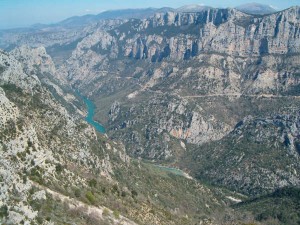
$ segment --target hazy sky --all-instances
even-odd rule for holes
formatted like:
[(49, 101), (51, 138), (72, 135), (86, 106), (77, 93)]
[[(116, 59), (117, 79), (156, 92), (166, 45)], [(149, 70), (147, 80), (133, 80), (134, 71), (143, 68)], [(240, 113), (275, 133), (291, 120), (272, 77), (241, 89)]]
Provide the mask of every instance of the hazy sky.
[[(75, 15), (93, 14), (97, 14), (105, 10), (113, 9), (130, 8), (161, 7), (167, 6), (175, 8), (189, 4), (202, 4), (217, 7), (234, 7), (238, 5), (251, 2), (251, 0), (172, 0), (0, 0), (0, 29), (6, 28), (21, 27), (28, 26), (37, 23), (54, 23)], [(279, 9), (283, 9), (295, 5), (300, 5), (300, 0), (262, 0), (255, 2), (271, 5)]]

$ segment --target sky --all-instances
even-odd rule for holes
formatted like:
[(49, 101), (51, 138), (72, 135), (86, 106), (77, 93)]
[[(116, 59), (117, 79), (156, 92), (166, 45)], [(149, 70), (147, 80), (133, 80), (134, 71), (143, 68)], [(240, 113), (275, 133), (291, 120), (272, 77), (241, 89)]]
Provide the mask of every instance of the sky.
[[(135, 8), (141, 8), (152, 7), (159, 8), (167, 6), (168, 7), (178, 8), (184, 5), (195, 4), (201, 4), (219, 8), (234, 7), (246, 3), (253, 2), (253, 0), (173, 0), (0, 0), (0, 29), (23, 27), (27, 27), (31, 25), (39, 23), (48, 24), (58, 22), (72, 16), (90, 14), (97, 14), (102, 12), (102, 11), (114, 9)], [(275, 9), (281, 10), (296, 5), (300, 5), (300, 0), (257, 0), (257, 3), (272, 5)]]

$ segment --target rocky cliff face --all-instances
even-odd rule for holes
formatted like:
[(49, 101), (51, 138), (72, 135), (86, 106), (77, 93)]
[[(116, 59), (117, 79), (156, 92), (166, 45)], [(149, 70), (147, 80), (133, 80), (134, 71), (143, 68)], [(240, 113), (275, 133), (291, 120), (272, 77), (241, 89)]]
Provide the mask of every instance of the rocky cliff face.
[[(37, 74), (38, 72), (43, 73), (48, 73), (55, 74), (56, 70), (56, 69), (51, 57), (46, 53), (46, 49), (44, 47), (40, 47), (32, 49), (28, 46), (23, 45), (19, 48), (15, 48), (14, 50), (10, 52), (10, 56), (11, 55), (24, 65), (23, 69), (25, 73), (30, 74)], [(41, 71), (36, 71), (39, 69)]]
[[(237, 56), (247, 57), (248, 56), (259, 56), (265, 54), (276, 54), (299, 53), (299, 7), (294, 7), (284, 11), (263, 17), (248, 15), (234, 9), (209, 9), (201, 12), (193, 13), (186, 13), (170, 12), (163, 14), (156, 14), (153, 18), (141, 21), (137, 20), (131, 20), (119, 27), (109, 33), (113, 36), (117, 37), (123, 46), (119, 54), (139, 59), (149, 59), (153, 61), (159, 61), (165, 58), (170, 58), (174, 60), (181, 60), (196, 56), (203, 52), (215, 52)], [(115, 46), (114, 41), (110, 45)], [(102, 49), (100, 45), (98, 49)]]
[[(151, 62), (165, 62), (160, 65), (154, 64), (153, 72), (144, 70), (144, 74), (154, 74), (155, 76), (141, 80), (138, 70), (132, 70), (139, 77), (138, 81), (151, 88), (156, 85), (157, 81), (165, 78), (170, 74), (187, 74), (181, 78), (191, 79), (191, 73), (200, 75), (199, 82), (203, 83), (204, 87), (192, 87), (206, 93), (214, 92), (249, 93), (256, 93), (260, 92), (270, 94), (286, 91), (291, 86), (297, 85), (297, 68), (299, 48), (299, 6), (281, 12), (266, 16), (251, 16), (233, 9), (226, 9), (222, 10), (212, 9), (197, 13), (183, 13), (169, 12), (165, 14), (156, 14), (153, 18), (145, 20), (131, 20), (118, 26), (111, 30), (104, 31), (99, 29), (80, 42), (70, 58), (61, 71), (64, 75), (74, 82), (84, 80), (86, 85), (94, 85), (95, 79), (109, 72), (119, 74), (127, 73), (126, 63), (122, 60), (127, 58), (141, 60), (141, 64), (146, 64), (150, 67)], [(193, 67), (187, 68), (188, 60), (194, 61)], [(171, 62), (178, 62), (175, 67)], [(137, 64), (134, 60), (129, 63)]]

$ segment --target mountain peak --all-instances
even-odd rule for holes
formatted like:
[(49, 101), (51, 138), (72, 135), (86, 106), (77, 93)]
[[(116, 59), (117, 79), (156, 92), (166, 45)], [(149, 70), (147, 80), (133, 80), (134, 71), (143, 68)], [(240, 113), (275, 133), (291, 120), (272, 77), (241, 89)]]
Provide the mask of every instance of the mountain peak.
[(266, 5), (258, 3), (252, 2), (254, 3), (249, 3), (238, 6), (235, 8), (245, 13), (252, 14), (256, 14), (261, 15), (273, 13), (277, 11), (275, 8), (269, 5)]
[(213, 7), (206, 6), (202, 4), (192, 4), (190, 5), (186, 5), (181, 7), (177, 9), (176, 10), (176, 11), (181, 12), (197, 12), (207, 10)]

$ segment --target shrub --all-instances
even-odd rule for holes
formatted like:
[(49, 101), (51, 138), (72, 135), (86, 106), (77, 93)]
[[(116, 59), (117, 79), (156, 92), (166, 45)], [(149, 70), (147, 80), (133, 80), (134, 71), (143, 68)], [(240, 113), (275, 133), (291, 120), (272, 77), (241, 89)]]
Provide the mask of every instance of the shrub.
[(103, 216), (108, 216), (109, 214), (109, 210), (106, 208), (105, 208), (102, 213)]
[(39, 167), (39, 166), (35, 166), (37, 167), (32, 168), (30, 172), (30, 179), (42, 185), (44, 184), (43, 178), (42, 176), (43, 172), (42, 168)]
[(119, 219), (120, 217), (120, 213), (118, 211), (114, 211), (113, 214), (116, 219)]
[(57, 164), (56, 167), (56, 171), (57, 173), (61, 173), (63, 170), (63, 166), (61, 164)]
[(43, 224), (43, 218), (39, 217), (36, 218), (38, 224)]
[(131, 192), (133, 198), (137, 197), (138, 195), (137, 191), (133, 190)]
[(127, 193), (124, 191), (121, 192), (121, 197), (124, 197), (122, 198), (126, 197)]
[(96, 200), (95, 197), (92, 192), (88, 191), (86, 194), (86, 197), (90, 203), (95, 204)]
[(4, 218), (8, 216), (8, 207), (5, 205), (3, 205), (0, 209), (0, 218)]
[(115, 183), (112, 188), (112, 193), (115, 194), (115, 193), (119, 194), (119, 192), (118, 187)]
[(97, 181), (95, 179), (91, 179), (89, 182), (89, 186), (92, 187), (94, 187), (95, 188), (97, 184)]
[(81, 192), (80, 189), (75, 189), (74, 193), (75, 197), (79, 198), (81, 196)]

